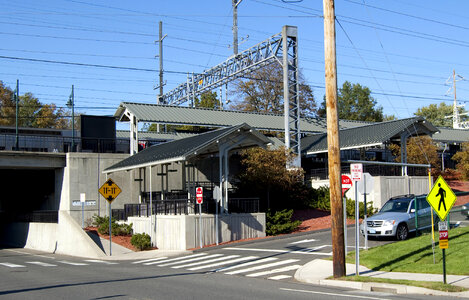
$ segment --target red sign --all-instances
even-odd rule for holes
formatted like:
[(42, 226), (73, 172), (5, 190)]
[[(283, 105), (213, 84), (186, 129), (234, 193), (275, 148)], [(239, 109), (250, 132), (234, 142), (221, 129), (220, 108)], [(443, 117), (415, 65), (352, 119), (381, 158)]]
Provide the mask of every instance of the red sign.
[(203, 202), (203, 188), (201, 187), (197, 187), (196, 190), (196, 200), (197, 204), (202, 204)]
[(351, 178), (347, 175), (343, 175), (341, 176), (342, 186), (342, 196), (344, 195), (346, 191), (352, 187), (352, 182)]
[(446, 230), (443, 230), (439, 231), (439, 240), (448, 240), (448, 231)]

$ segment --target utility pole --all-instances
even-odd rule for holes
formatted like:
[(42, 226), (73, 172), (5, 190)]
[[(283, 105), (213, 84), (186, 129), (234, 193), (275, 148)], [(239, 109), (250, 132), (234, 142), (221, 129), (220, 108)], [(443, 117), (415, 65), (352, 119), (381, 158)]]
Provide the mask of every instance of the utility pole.
[(238, 27), (237, 9), (238, 5), (243, 1), (241, 0), (232, 0), (233, 10), (233, 25), (232, 29), (233, 33), (233, 47), (234, 55), (236, 56), (238, 53)]
[(68, 100), (67, 105), (72, 111), (72, 120), (71, 118), (72, 124), (72, 137), (71, 148), (71, 152), (74, 152), (75, 146), (75, 125), (74, 106), (74, 85), (72, 85), (72, 88), (71, 93)]
[(18, 123), (19, 105), (19, 81), (17, 78), (17, 81), (15, 93), (16, 116), (15, 123), (16, 123), (15, 128), (15, 150), (19, 151), (19, 140), (18, 127)]
[(158, 39), (159, 47), (159, 56), (158, 54), (159, 60), (159, 94), (157, 104), (163, 104), (163, 88), (164, 84), (163, 79), (163, 39), (168, 35), (163, 35), (163, 28), (162, 21), (159, 21), (159, 41)]
[(456, 92), (456, 76), (455, 69), (453, 69), (453, 89), (454, 95), (453, 114), (453, 128), (458, 129), (456, 128), (460, 128), (460, 120), (458, 110)]
[(323, 0), (324, 20), (324, 36), (325, 58), (325, 73), (326, 95), (327, 123), (328, 163), (330, 187), (331, 214), (332, 220), (332, 241), (333, 263), (333, 274), (334, 278), (346, 276), (345, 263), (344, 226), (343, 217), (343, 209), (341, 195), (341, 179), (340, 148), (338, 129), (337, 96), (337, 80), (336, 57), (335, 30), (335, 21), (334, 0)]

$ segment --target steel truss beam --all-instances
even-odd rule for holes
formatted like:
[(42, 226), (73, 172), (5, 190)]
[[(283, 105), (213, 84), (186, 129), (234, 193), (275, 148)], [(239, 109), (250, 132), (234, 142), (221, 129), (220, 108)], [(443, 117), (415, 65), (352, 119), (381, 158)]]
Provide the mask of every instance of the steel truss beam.
[(171, 91), (163, 95), (163, 103), (171, 105), (180, 105), (186, 102), (190, 102), (193, 104), (196, 97), (207, 91), (212, 90), (238, 78), (240, 78), (253, 71), (276, 61), (281, 64), (283, 68), (285, 123), (285, 141), (286, 147), (292, 151), (297, 157), (293, 162), (289, 163), (288, 167), (300, 167), (300, 153), (299, 102), (298, 61), (297, 27), (293, 26), (284, 26), (281, 33), (274, 35), (268, 39), (236, 55), (231, 57), (224, 62), (207, 70), (200, 74), (196, 74), (188, 75), (186, 83), (183, 83)]

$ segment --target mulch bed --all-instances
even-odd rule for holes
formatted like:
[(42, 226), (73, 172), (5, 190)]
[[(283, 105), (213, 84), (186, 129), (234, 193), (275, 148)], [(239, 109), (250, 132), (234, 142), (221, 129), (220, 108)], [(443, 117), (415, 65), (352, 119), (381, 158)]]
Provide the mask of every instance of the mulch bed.
[[(125, 236), (114, 236), (113, 234), (112, 238), (112, 242), (120, 245), (129, 249), (133, 251), (138, 251), (138, 249), (133, 246), (130, 241), (131, 241), (131, 235)], [(84, 229), (84, 230), (93, 234), (95, 234), (102, 238), (109, 240), (109, 235), (103, 235), (98, 233), (97, 227), (89, 226)], [(149, 249), (152, 250), (154, 249)]]

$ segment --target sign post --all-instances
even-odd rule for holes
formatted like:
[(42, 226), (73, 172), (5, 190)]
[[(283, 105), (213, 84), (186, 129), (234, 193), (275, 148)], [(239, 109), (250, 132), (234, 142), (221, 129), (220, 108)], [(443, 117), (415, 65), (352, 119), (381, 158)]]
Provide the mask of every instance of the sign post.
[(86, 194), (84, 193), (80, 193), (80, 199), (82, 211), (82, 228), (84, 228), (84, 208), (86, 200)]
[(201, 205), (203, 202), (203, 188), (201, 187), (197, 187), (196, 190), (196, 201), (199, 206), (199, 245), (201, 249), (202, 247), (202, 223), (201, 212), (202, 208)]
[(356, 164), (351, 164), (350, 167), (352, 181), (355, 181), (355, 248), (356, 274), (358, 277), (359, 273), (359, 211), (358, 190), (358, 186), (357, 182), (362, 180), (363, 172), (363, 166), (360, 162)]
[(368, 173), (363, 173), (363, 179), (365, 179), (359, 182), (358, 183), (358, 189), (360, 193), (364, 195), (364, 218), (363, 220), (364, 228), (365, 250), (368, 250), (368, 236), (367, 231), (368, 233), (367, 224), (367, 204), (366, 199), (368, 194), (369, 195), (373, 190), (374, 181), (372, 176)]
[(449, 248), (448, 237), (448, 227), (446, 221), (445, 221), (450, 211), (456, 200), (456, 196), (452, 190), (445, 181), (441, 175), (440, 175), (436, 181), (426, 199), (427, 201), (435, 211), (440, 218), (439, 227), (439, 246), (442, 250), (443, 266), (443, 281), (446, 285), (446, 263), (445, 250)]
[(341, 176), (342, 186), (342, 191), (343, 205), (344, 225), (344, 237), (345, 251), (345, 255), (347, 255), (347, 220), (346, 201), (345, 192), (351, 188), (352, 186), (352, 182), (351, 178), (347, 175), (343, 175)]
[(447, 223), (445, 222), (439, 222), (438, 227), (439, 225), (439, 246), (441, 250), (442, 248), (443, 266), (443, 283), (445, 284), (447, 283), (446, 278), (446, 267), (445, 250), (448, 249), (448, 236)]
[(115, 198), (121, 193), (121, 189), (115, 184), (113, 180), (109, 178), (100, 188), (98, 191), (108, 202), (109, 204), (109, 227), (110, 249), (110, 256), (112, 256), (112, 207), (111, 205)]

